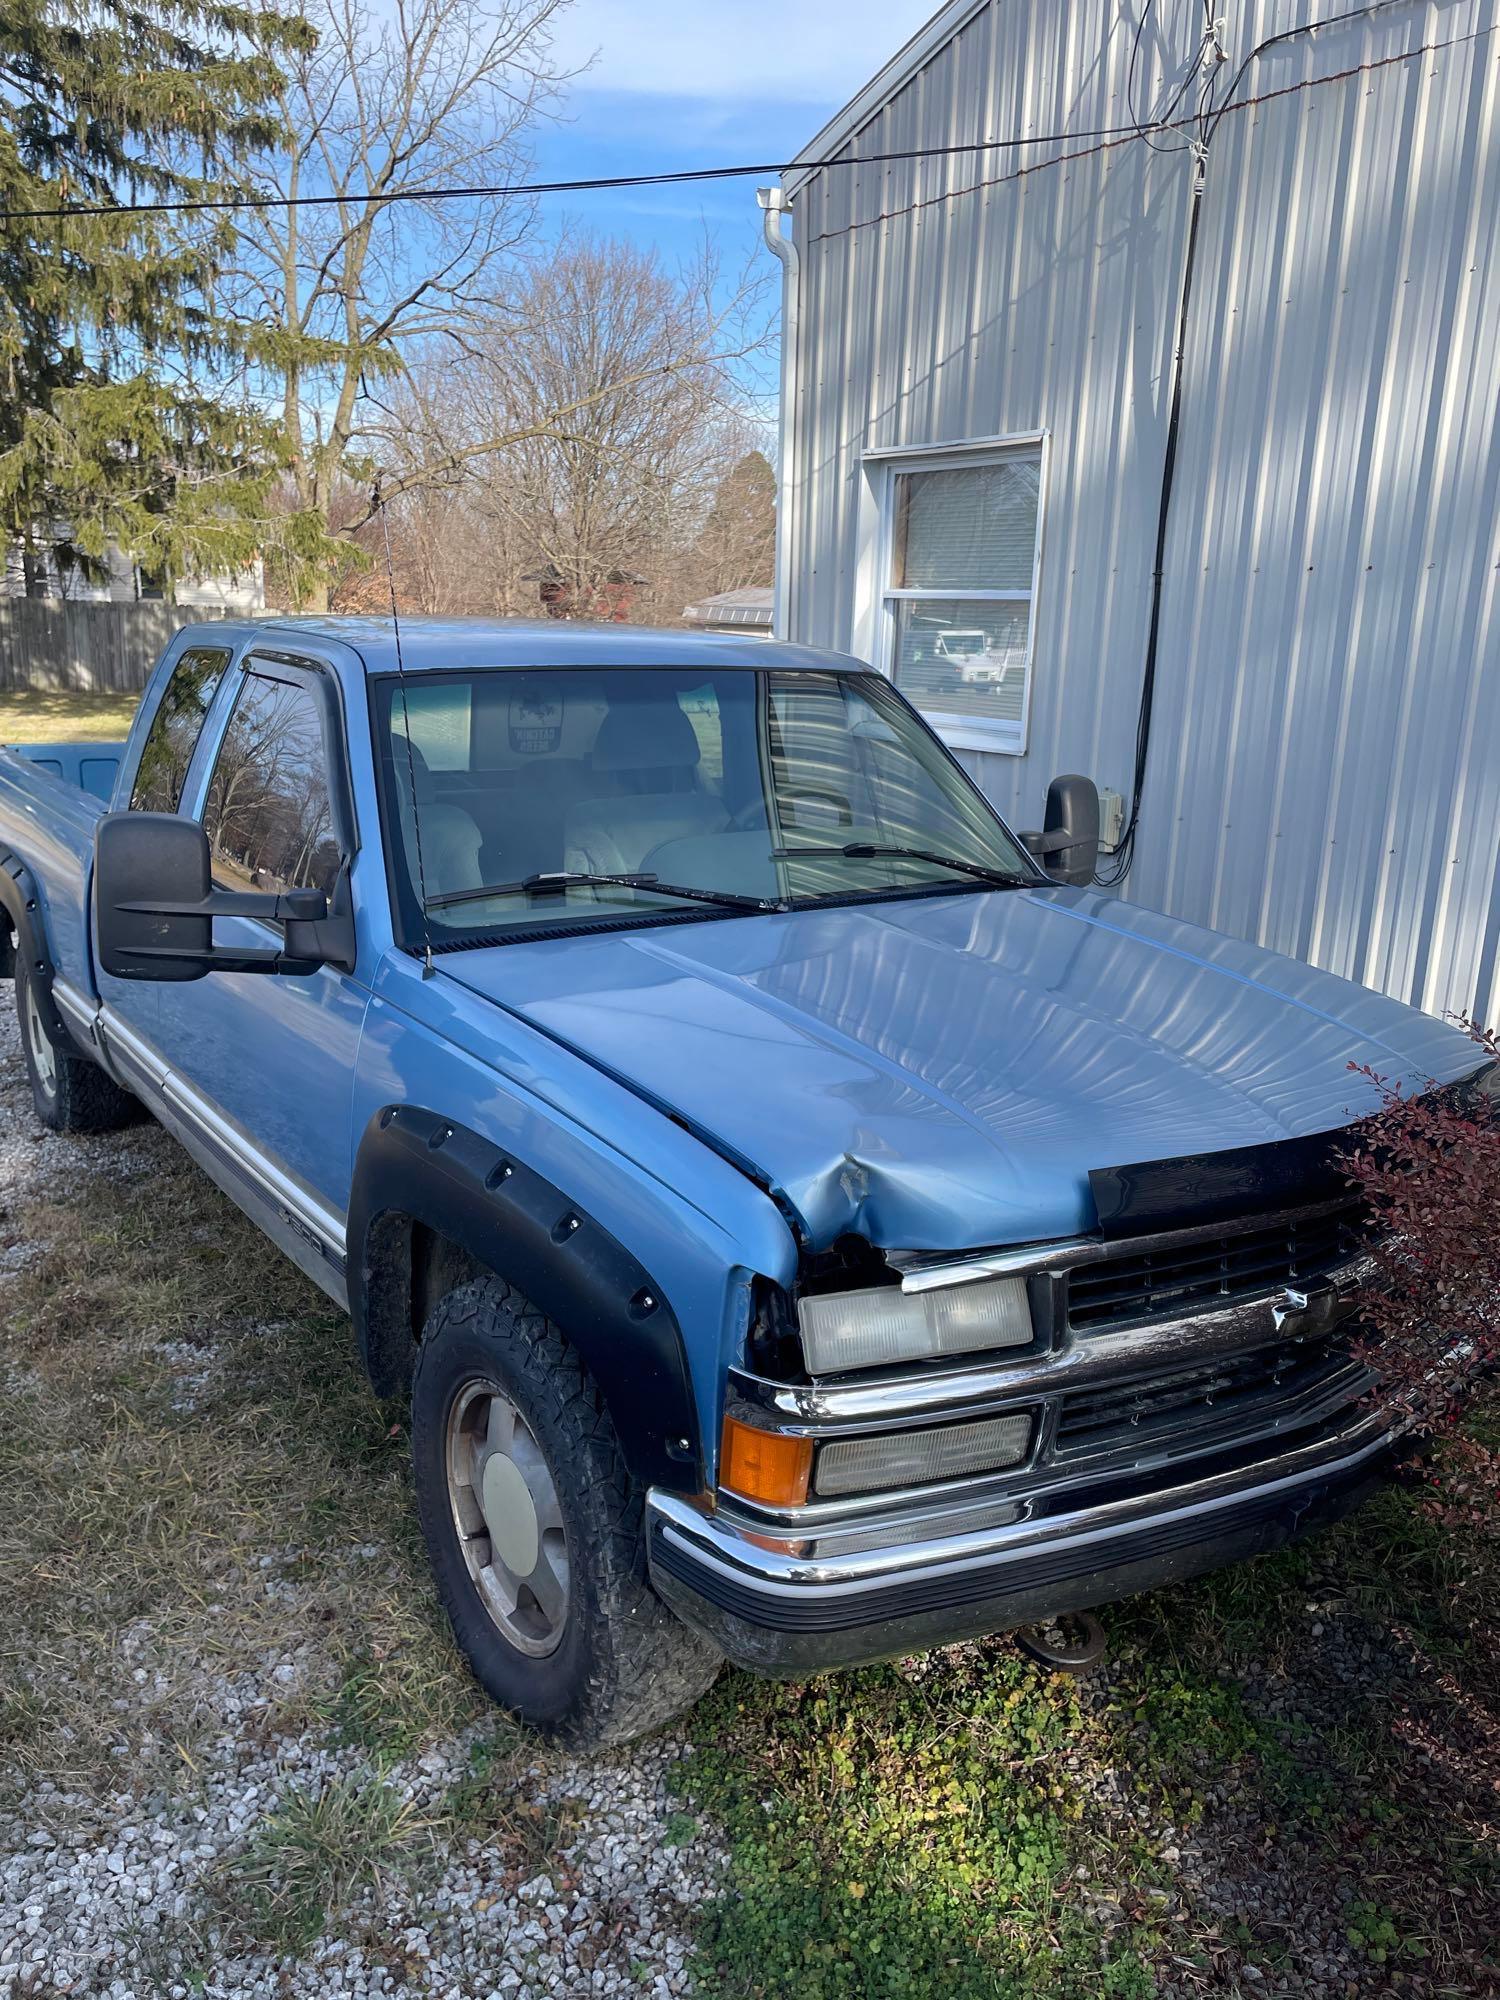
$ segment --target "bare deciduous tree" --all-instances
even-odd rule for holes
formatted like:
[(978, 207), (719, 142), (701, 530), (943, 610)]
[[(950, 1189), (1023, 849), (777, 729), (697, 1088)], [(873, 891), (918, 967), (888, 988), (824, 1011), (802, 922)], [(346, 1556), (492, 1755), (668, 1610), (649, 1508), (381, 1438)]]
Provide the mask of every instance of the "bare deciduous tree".
[(244, 212), (239, 255), (224, 276), (220, 303), (254, 330), (251, 348), (264, 377), (275, 386), (290, 451), (287, 573), (293, 596), (313, 609), (327, 603), (326, 528), (352, 539), (369, 505), (336, 505), (368, 452), (368, 410), (361, 389), (400, 375), (409, 352), (438, 337), (462, 342), (510, 288), (515, 255), (535, 224), (532, 205), (515, 199), (453, 199), (444, 189), (524, 179), (530, 127), (551, 106), (561, 79), (550, 55), (550, 24), (565, 0), (397, 0), (377, 11), (358, 0), (310, 0), (303, 10), (318, 33), (316, 46), (289, 62), (279, 108), (288, 134), (280, 161), (267, 178), (276, 195), (333, 197), (326, 205)]
[(652, 254), (626, 243), (586, 238), (562, 244), (550, 260), (538, 263), (505, 319), (478, 336), (463, 357), (437, 352), (392, 397), (381, 453), (399, 513), (404, 589), (419, 602), (442, 586), (444, 601), (470, 608), (477, 578), (465, 585), (452, 574), (455, 551), (473, 544), (472, 530), (434, 490), (443, 477), (463, 495), (462, 515), (482, 528), (483, 609), (535, 609), (536, 587), (524, 599), (515, 587), (522, 572), (549, 576), (557, 601), (573, 615), (620, 615), (620, 577), (630, 579), (630, 604), (639, 613), (676, 617), (686, 579), (713, 565), (690, 559), (708, 530), (724, 476), (748, 450), (751, 428), (746, 412), (749, 377), (766, 337), (759, 272), (729, 283), (707, 250), (690, 270), (674, 275)]

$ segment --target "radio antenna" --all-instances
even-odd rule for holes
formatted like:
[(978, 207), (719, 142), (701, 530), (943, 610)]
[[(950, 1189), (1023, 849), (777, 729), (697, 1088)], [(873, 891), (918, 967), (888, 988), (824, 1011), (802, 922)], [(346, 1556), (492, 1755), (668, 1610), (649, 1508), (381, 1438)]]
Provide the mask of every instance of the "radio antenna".
[(396, 659), (408, 780), (411, 801), (413, 834), (423, 934), (423, 979), (433, 976), (434, 965), (421, 831), (414, 749), (411, 732), (401, 632), (387, 509), (379, 474), (372, 490), (372, 504), (381, 521)]

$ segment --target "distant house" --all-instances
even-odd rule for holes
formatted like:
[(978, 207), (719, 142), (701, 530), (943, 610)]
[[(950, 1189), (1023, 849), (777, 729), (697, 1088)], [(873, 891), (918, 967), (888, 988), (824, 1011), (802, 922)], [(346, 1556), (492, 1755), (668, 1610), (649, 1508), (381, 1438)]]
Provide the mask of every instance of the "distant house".
[(710, 631), (732, 631), (742, 635), (752, 634), (771, 638), (773, 624), (774, 592), (771, 587), (749, 586), (713, 594), (685, 607), (682, 616), (686, 624)]
[(612, 568), (592, 591), (580, 592), (555, 564), (549, 563), (540, 568), (522, 574), (521, 581), (538, 586), (538, 598), (545, 616), (559, 620), (575, 619), (593, 622), (628, 622), (638, 590), (650, 581), (646, 576), (620, 568)]
[[(117, 603), (163, 600), (167, 592), (139, 564), (111, 543), (105, 558), (105, 575), (92, 574), (59, 559), (59, 551), (67, 544), (66, 528), (55, 528), (49, 545), (36, 558), (40, 574), (41, 596), (76, 602)], [(171, 589), (171, 601), (179, 607), (242, 614), (265, 609), (263, 564), (258, 559), (239, 575), (200, 576), (179, 580)], [(4, 569), (0, 574), (0, 598), (24, 598), (28, 593), (22, 548), (12, 545), (5, 549)]]
[(1140, 749), (1139, 823), (1123, 891), (1134, 899), (1280, 949), (1429, 1007), (1500, 1018), (1500, 111), (1492, 0), (1350, 9), (1322, 0), (1247, 0), (1218, 22), (1195, 1), (951, 0), (763, 194), (769, 246), (783, 259), (783, 425), (778, 554), (779, 632), (869, 659), (909, 694), (1014, 825), (1036, 826), (1051, 775), (1085, 771), (1131, 808)]

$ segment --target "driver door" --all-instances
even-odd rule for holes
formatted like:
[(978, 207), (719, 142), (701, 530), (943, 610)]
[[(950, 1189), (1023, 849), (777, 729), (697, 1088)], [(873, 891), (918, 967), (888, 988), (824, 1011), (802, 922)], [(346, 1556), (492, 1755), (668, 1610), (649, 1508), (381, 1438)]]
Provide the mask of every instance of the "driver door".
[[(160, 986), (157, 1044), (170, 1072), (167, 1087), (174, 1111), (221, 1181), (264, 1223), (267, 1208), (280, 1224), (273, 1232), (325, 1284), (331, 1265), (340, 1276), (352, 1167), (351, 1120), (355, 1058), (370, 991), (362, 975), (324, 966), (302, 977), (214, 971), (198, 981)], [(337, 683), (331, 672), (252, 654), (246, 660), (211, 762), (180, 810), (201, 821), (209, 837), (214, 882), (223, 888), (272, 892), (312, 886), (329, 893), (353, 857), (354, 838)], [(256, 919), (234, 918), (215, 921), (215, 943), (230, 948), (276, 948), (280, 933)]]

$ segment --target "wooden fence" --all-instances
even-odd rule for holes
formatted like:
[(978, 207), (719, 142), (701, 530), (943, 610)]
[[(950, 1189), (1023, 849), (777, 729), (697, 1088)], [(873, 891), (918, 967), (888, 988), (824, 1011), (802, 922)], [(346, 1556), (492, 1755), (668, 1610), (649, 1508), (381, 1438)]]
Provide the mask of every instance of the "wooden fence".
[(138, 691), (144, 687), (153, 664), (173, 634), (183, 625), (222, 618), (221, 612), (176, 606), (158, 601), (99, 603), (44, 599), (0, 599), (0, 690), (76, 691), (81, 692)]

